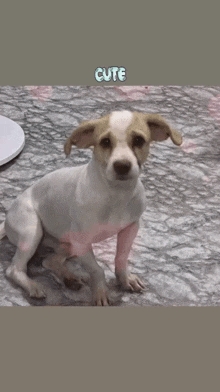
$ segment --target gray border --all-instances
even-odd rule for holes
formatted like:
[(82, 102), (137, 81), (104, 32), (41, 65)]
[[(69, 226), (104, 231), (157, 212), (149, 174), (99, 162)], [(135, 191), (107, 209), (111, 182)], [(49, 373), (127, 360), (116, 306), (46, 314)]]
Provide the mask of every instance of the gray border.
[[(196, 309), (188, 308), (157, 309), (147, 308), (105, 309), (83, 308), (1, 308), (1, 329), (2, 383), (4, 391), (22, 388), (23, 391), (45, 389), (55, 391), (61, 388), (108, 390), (116, 389), (129, 391), (134, 389), (181, 391), (192, 390), (207, 391), (217, 386), (218, 366), (219, 317), (217, 308)], [(218, 15), (208, 3), (205, 10), (203, 4), (190, 3), (187, 7), (186, 2), (177, 3), (175, 16), (173, 5), (167, 3), (146, 5), (146, 9), (141, 9), (138, 3), (108, 3), (106, 9), (101, 1), (95, 9), (93, 1), (88, 5), (82, 2), (68, 10), (63, 1), (58, 8), (56, 3), (40, 8), (39, 2), (32, 5), (28, 12), (17, 1), (13, 8), (10, 2), (8, 9), (2, 10), (1, 35), (2, 39), (0, 85), (75, 85), (97, 85), (93, 74), (98, 66), (124, 66), (127, 70), (126, 85), (197, 84), (206, 85), (219, 84), (218, 31)], [(103, 15), (97, 14), (97, 10), (103, 10)]]

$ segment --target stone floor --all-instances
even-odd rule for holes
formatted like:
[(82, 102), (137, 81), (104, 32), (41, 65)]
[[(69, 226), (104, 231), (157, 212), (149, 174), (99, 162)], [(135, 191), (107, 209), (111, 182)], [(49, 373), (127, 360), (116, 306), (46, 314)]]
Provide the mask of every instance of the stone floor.
[[(65, 158), (63, 147), (65, 139), (79, 122), (97, 117), (113, 110), (128, 109), (162, 114), (172, 126), (182, 132), (184, 142), (180, 148), (174, 146), (170, 140), (152, 145), (150, 157), (144, 167), (141, 177), (146, 190), (147, 208), (143, 215), (142, 224), (130, 257), (130, 264), (133, 271), (143, 277), (147, 290), (141, 294), (120, 292), (116, 286), (113, 271), (113, 264), (116, 241), (115, 237), (96, 245), (94, 250), (98, 260), (105, 270), (107, 281), (117, 306), (218, 306), (220, 302), (220, 87), (210, 86), (143, 86), (139, 87), (113, 86), (61, 86), (45, 87), (5, 86), (0, 88), (0, 114), (14, 120), (23, 128), (26, 138), (26, 144), (21, 154), (11, 162), (0, 167), (0, 222), (4, 220), (5, 214), (15, 197), (41, 176), (58, 168), (86, 163), (91, 155), (91, 150), (74, 150), (70, 158)], [(41, 247), (29, 264), (29, 275), (47, 286), (47, 297), (46, 301), (30, 300), (22, 290), (7, 280), (5, 276), (5, 270), (12, 258), (15, 249), (5, 237), (0, 243), (0, 306), (42, 306), (49, 305), (82, 306), (90, 304), (91, 296), (88, 282), (78, 292), (62, 286), (41, 265), (42, 259), (48, 254), (49, 249)], [(79, 274), (85, 274), (77, 262), (73, 269)]]

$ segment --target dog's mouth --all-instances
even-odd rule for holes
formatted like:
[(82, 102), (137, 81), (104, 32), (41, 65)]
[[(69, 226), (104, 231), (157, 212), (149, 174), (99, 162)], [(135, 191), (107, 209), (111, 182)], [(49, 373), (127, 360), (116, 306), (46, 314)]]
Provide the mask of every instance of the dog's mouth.
[(119, 175), (117, 174), (115, 179), (121, 181), (126, 181), (134, 179), (133, 178), (133, 176), (127, 174), (121, 175)]

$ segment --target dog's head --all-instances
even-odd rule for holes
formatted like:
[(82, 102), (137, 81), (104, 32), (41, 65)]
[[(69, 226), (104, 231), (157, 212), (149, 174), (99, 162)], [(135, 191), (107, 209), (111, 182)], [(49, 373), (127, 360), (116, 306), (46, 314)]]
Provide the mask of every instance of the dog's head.
[(100, 164), (105, 172), (106, 178), (110, 181), (118, 180), (122, 181), (137, 178), (140, 172), (141, 165), (145, 162), (149, 152), (149, 146), (152, 141), (162, 141), (170, 137), (174, 144), (179, 145), (182, 143), (182, 138), (179, 132), (172, 129), (160, 115), (156, 114), (148, 114), (126, 111), (117, 111), (98, 119), (84, 122), (75, 130), (67, 140), (64, 148), (66, 155), (70, 154), (72, 145), (76, 145), (79, 148), (87, 148), (93, 145), (95, 158)]

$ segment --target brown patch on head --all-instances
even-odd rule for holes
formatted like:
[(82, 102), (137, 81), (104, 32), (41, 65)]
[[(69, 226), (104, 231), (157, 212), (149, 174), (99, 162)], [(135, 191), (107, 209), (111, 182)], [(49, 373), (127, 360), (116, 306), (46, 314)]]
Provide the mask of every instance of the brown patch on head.
[[(120, 150), (124, 146), (129, 146), (136, 158), (139, 166), (144, 163), (148, 155), (149, 151), (150, 142), (155, 141), (162, 141), (170, 137), (174, 144), (179, 145), (182, 143), (182, 138), (179, 132), (171, 128), (163, 118), (157, 114), (146, 114), (135, 112), (132, 113), (132, 120), (129, 122), (129, 115), (125, 111), (120, 118), (120, 113), (113, 113), (113, 121), (109, 114), (96, 120), (87, 121), (82, 123), (77, 129), (73, 131), (71, 135), (67, 140), (64, 148), (66, 155), (70, 154), (72, 145), (75, 145), (79, 148), (87, 148), (94, 145), (94, 153), (98, 161), (106, 166), (113, 151), (119, 151), (116, 146), (120, 145)], [(126, 125), (126, 115), (127, 117), (127, 128), (123, 129), (123, 122), (124, 120)], [(119, 125), (117, 128), (117, 121), (119, 121)]]
[(95, 146), (96, 145), (101, 134), (106, 130), (108, 122), (109, 115), (103, 117), (96, 120), (94, 120), (82, 122), (78, 128), (72, 132), (71, 136), (67, 139), (65, 144), (64, 146), (64, 150), (66, 155), (69, 155), (71, 151), (72, 145), (74, 145), (79, 148), (87, 148), (91, 146)]
[(152, 141), (163, 141), (170, 137), (174, 144), (181, 145), (182, 141), (182, 137), (180, 133), (170, 127), (163, 117), (157, 114), (146, 114), (135, 112), (133, 114), (133, 121), (129, 126), (126, 131), (127, 135), (127, 140), (128, 144), (133, 151), (137, 159), (139, 166), (145, 161), (149, 153), (149, 146)]
[(110, 156), (112, 152), (116, 145), (116, 139), (115, 137), (108, 128), (108, 123), (107, 126), (98, 136), (97, 134), (97, 142), (94, 146), (94, 153), (96, 157), (97, 160), (101, 163), (105, 165), (107, 165)]
[(133, 115), (133, 120), (126, 132), (127, 134), (127, 142), (129, 146), (132, 150), (137, 159), (137, 160), (139, 167), (144, 163), (149, 153), (149, 147), (151, 139), (150, 131), (149, 130), (141, 114), (141, 113), (134, 112)]

